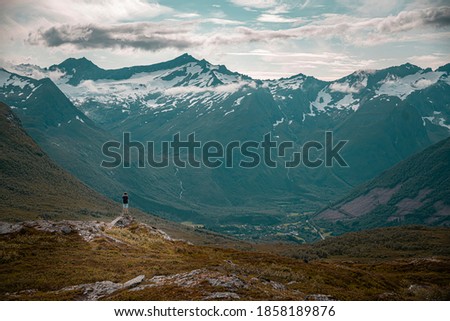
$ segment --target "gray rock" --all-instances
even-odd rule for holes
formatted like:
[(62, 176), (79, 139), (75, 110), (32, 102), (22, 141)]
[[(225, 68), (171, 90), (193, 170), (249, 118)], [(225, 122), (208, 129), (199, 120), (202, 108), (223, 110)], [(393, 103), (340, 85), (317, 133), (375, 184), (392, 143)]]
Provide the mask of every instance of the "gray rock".
[(72, 228), (71, 227), (66, 225), (67, 226), (62, 226), (61, 228), (61, 232), (64, 234), (68, 234), (72, 232)]
[(23, 225), (21, 224), (15, 224), (4, 222), (0, 222), (0, 235), (9, 234), (21, 231), (23, 229)]
[(134, 221), (134, 218), (129, 215), (124, 215), (118, 217), (111, 222), (109, 226), (112, 228), (113, 227), (118, 227), (122, 228), (130, 226)]
[(241, 288), (245, 287), (245, 286), (244, 282), (234, 275), (229, 276), (225, 275), (218, 275), (214, 277), (206, 278), (206, 279), (212, 286), (216, 287), (237, 288)]
[(143, 282), (144, 278), (145, 280), (145, 275), (140, 275), (124, 283), (123, 286), (125, 288), (131, 288), (136, 286)]
[(88, 301), (96, 301), (102, 298), (111, 294), (120, 289), (124, 286), (120, 283), (116, 283), (109, 281), (103, 281), (87, 284), (83, 284), (72, 286), (66, 287), (55, 292), (58, 293), (70, 291), (83, 290), (82, 296), (79, 300)]
[(229, 299), (240, 299), (240, 297), (238, 294), (231, 292), (215, 292), (203, 298), (205, 300), (212, 300)]
[(83, 293), (86, 297), (87, 302), (88, 301), (95, 301), (99, 299), (109, 295), (122, 288), (122, 284), (120, 283), (116, 283), (109, 281), (100, 281), (102, 282), (97, 282), (93, 284), (86, 287)]
[(282, 291), (286, 290), (286, 287), (282, 284), (274, 281), (270, 281), (270, 285), (271, 285), (273, 289)]
[(124, 283), (117, 283), (110, 281), (103, 281), (87, 284), (83, 284), (66, 287), (60, 290), (56, 291), (56, 293), (61, 293), (61, 292), (81, 290), (83, 291), (82, 298), (81, 296), (80, 300), (91, 301), (95, 301), (110, 295), (119, 290), (129, 288), (133, 288), (139, 284), (145, 279), (145, 275), (140, 275)]
[(307, 295), (305, 298), (306, 301), (334, 301), (333, 297), (329, 295), (321, 294), (309, 294), (311, 295)]

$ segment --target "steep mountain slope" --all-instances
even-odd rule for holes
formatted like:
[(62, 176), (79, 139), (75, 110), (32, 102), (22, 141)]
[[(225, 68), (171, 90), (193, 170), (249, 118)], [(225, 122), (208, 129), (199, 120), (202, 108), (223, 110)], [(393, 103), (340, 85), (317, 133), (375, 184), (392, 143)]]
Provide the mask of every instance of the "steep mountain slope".
[[(8, 72), (1, 68), (0, 73), (0, 100), (8, 103), (21, 120), (24, 127), (27, 131), (45, 152), (61, 166), (66, 169), (92, 188), (111, 198), (116, 198), (125, 190), (132, 193), (134, 204), (149, 211), (160, 213), (183, 211), (172, 207), (171, 199), (177, 199), (179, 186), (177, 181), (164, 179), (164, 175), (174, 176), (172, 170), (167, 174), (159, 172), (142, 172), (134, 167), (125, 170), (121, 167), (113, 169), (104, 168), (99, 165), (105, 158), (102, 153), (102, 145), (112, 139), (111, 135), (98, 127), (86, 116), (78, 110), (50, 79), (46, 78), (38, 80)], [(148, 194), (148, 186), (152, 186), (152, 191)], [(188, 214), (192, 212), (185, 209)]]
[(450, 138), (447, 138), (400, 163), (382, 174), (370, 182), (356, 189), (345, 198), (317, 214), (313, 219), (321, 226), (325, 226), (338, 232), (401, 224), (450, 225)]
[(67, 98), (49, 78), (38, 80), (13, 74), (1, 68), (0, 73), (0, 99), (11, 107), (21, 120), (25, 129), (50, 157), (88, 184), (98, 190), (100, 189), (108, 195), (118, 194), (122, 189), (119, 184), (107, 176), (98, 165), (101, 161), (101, 156), (99, 152), (103, 143), (108, 140), (107, 134), (99, 128), (87, 117), (76, 108), (72, 104)]
[(0, 192), (0, 210), (2, 219), (14, 220), (43, 218), (47, 219), (54, 218), (62, 219), (86, 217), (111, 217), (117, 213), (117, 205), (90, 189), (75, 178), (54, 164), (24, 131), (19, 120), (5, 104), (0, 103), (0, 175), (1, 179)]

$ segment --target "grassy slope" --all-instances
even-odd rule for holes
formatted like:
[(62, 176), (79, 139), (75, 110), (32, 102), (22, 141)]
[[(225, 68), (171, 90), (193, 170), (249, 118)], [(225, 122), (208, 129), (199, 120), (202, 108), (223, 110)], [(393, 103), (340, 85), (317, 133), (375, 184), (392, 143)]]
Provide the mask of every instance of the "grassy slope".
[[(417, 228), (406, 231), (402, 229), (373, 231), (370, 236), (361, 233), (339, 238), (336, 246), (345, 246), (349, 251), (335, 252), (332, 240), (307, 247), (298, 247), (296, 251), (330, 251), (328, 258), (311, 260), (307, 263), (302, 259), (261, 252), (244, 252), (236, 250), (197, 246), (182, 242), (167, 241), (134, 225), (124, 229), (113, 229), (106, 232), (123, 243), (113, 242), (104, 238), (99, 238), (89, 243), (85, 242), (75, 232), (67, 235), (45, 233), (30, 229), (14, 234), (0, 236), (0, 299), (27, 299), (36, 300), (49, 299), (68, 300), (77, 299), (80, 294), (76, 291), (59, 294), (50, 292), (72, 285), (107, 280), (123, 282), (143, 273), (149, 279), (156, 275), (169, 275), (201, 269), (224, 275), (234, 275), (250, 286), (235, 290), (241, 299), (254, 300), (280, 300), (303, 299), (309, 294), (325, 294), (341, 300), (362, 300), (395, 299), (411, 300), (450, 299), (450, 262), (448, 250), (448, 229), (429, 229)], [(230, 291), (220, 286), (213, 288), (210, 284), (202, 283), (198, 286), (184, 287), (172, 284), (154, 287), (135, 292), (121, 291), (107, 298), (118, 300), (184, 300), (201, 299), (207, 292)], [(397, 248), (388, 251), (371, 243), (378, 240), (386, 246), (394, 235), (400, 236)], [(433, 250), (416, 251), (412, 245), (425, 248), (423, 244), (431, 235), (435, 236), (426, 246)], [(352, 249), (352, 245), (370, 240), (363, 251)], [(269, 285), (271, 280), (285, 285), (286, 290), (278, 290)], [(36, 290), (13, 297), (5, 294), (30, 289)], [(374, 257), (381, 254), (386, 253), (384, 258)], [(277, 253), (281, 252), (280, 247), (274, 247)]]
[(116, 205), (87, 187), (72, 176), (54, 164), (48, 157), (23, 130), (18, 119), (5, 104), (0, 104), (0, 170), (0, 199), (0, 219), (5, 220), (16, 220), (45, 218), (74, 219), (85, 217), (106, 217), (111, 216)]

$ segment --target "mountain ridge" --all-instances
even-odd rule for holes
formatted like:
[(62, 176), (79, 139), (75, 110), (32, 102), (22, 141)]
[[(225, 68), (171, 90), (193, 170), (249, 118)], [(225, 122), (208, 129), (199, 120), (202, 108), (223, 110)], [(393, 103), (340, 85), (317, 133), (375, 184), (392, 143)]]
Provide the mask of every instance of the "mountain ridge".
[[(76, 150), (67, 150), (52, 144), (69, 145), (75, 141), (74, 137), (62, 137), (56, 128), (46, 129), (40, 128), (38, 140), (61, 165), (66, 166), (66, 159), (84, 159), (72, 171), (107, 195), (116, 195), (121, 188), (134, 192), (135, 198), (144, 209), (156, 211), (167, 218), (197, 223), (226, 232), (242, 235), (261, 232), (251, 227), (258, 222), (270, 222), (274, 227), (287, 221), (292, 212), (303, 215), (301, 226), (306, 226), (303, 218), (331, 202), (342, 197), (354, 187), (370, 179), (407, 157), (450, 135), (450, 109), (449, 80), (447, 72), (426, 70), (408, 64), (381, 71), (359, 71), (332, 83), (301, 75), (277, 81), (258, 81), (224, 70), (203, 60), (196, 60), (177, 67), (139, 74), (130, 78), (118, 80), (85, 80), (74, 86), (69, 83), (69, 76), (57, 71), (56, 86), (68, 97), (73, 108), (78, 109), (105, 133), (96, 130), (87, 137), (79, 137), (84, 143)], [(285, 159), (278, 157), (276, 170), (261, 166), (251, 171), (238, 169), (178, 169), (172, 166), (159, 170), (130, 168), (126, 174), (117, 170), (100, 171), (97, 164), (101, 161), (100, 146), (107, 140), (122, 140), (122, 132), (131, 132), (134, 140), (155, 142), (156, 147), (179, 132), (182, 138), (194, 132), (201, 141), (216, 140), (225, 145), (231, 141), (260, 141), (267, 132), (279, 143), (291, 140), (298, 151), (306, 141), (322, 141), (325, 131), (333, 131), (336, 140), (349, 140), (341, 154), (349, 163), (350, 169), (337, 167), (312, 170), (301, 166), (289, 170), (282, 165)], [(29, 93), (18, 77), (9, 75), (0, 86), (0, 98), (16, 106), (19, 117), (25, 117), (35, 98), (23, 99)], [(32, 132), (36, 130), (37, 122), (30, 119), (26, 129)], [(317, 237), (302, 228), (300, 234), (306, 233), (308, 241)], [(72, 121), (81, 128), (86, 127), (74, 115)], [(49, 117), (43, 109), (36, 119)], [(367, 160), (362, 155), (371, 159), (374, 165), (367, 167)], [(42, 92), (40, 99), (45, 106), (46, 95)], [(95, 178), (87, 176), (89, 172), (96, 172)], [(243, 233), (235, 226), (246, 226)], [(66, 119), (59, 130), (68, 126)], [(185, 57), (188, 61), (195, 58)]]

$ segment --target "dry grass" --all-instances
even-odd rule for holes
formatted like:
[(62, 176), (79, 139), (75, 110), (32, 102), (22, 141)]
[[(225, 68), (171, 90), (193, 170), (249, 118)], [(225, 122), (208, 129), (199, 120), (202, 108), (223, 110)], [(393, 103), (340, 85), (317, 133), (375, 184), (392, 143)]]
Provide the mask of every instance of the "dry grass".
[[(0, 237), (0, 272), (2, 276), (0, 284), (0, 299), (63, 300), (77, 299), (80, 294), (75, 291), (57, 295), (50, 292), (72, 285), (107, 280), (122, 283), (143, 273), (148, 279), (156, 275), (170, 275), (204, 268), (227, 275), (235, 275), (251, 287), (236, 289), (242, 300), (296, 300), (304, 298), (306, 294), (320, 293), (330, 295), (339, 300), (365, 300), (388, 299), (418, 300), (427, 299), (450, 299), (450, 260), (445, 256), (421, 259), (414, 258), (368, 259), (359, 262), (338, 258), (328, 258), (306, 263), (303, 260), (261, 252), (251, 252), (190, 245), (184, 242), (167, 241), (156, 235), (151, 234), (144, 228), (135, 225), (125, 229), (113, 229), (107, 233), (121, 242), (116, 242), (102, 238), (87, 244), (75, 233), (67, 235), (45, 233), (30, 229), (20, 233)], [(119, 300), (190, 300), (201, 299), (208, 291), (219, 291), (208, 284), (190, 288), (169, 284), (134, 292), (125, 291), (119, 292), (109, 298)], [(5, 294), (34, 288), (35, 292), (12, 297)], [(286, 285), (286, 290), (276, 290), (269, 284), (270, 280)], [(418, 285), (414, 291), (407, 290), (412, 285)]]

